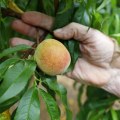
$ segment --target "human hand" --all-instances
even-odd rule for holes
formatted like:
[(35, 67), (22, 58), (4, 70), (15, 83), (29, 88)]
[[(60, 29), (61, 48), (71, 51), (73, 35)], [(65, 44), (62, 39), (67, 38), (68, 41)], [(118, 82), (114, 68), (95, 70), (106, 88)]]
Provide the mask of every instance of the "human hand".
[[(50, 16), (37, 12), (33, 12), (35, 11), (31, 12), (26, 12), (21, 16), (21, 20), (14, 20), (11, 25), (14, 30), (20, 33), (36, 39), (36, 36), (42, 37), (40, 36), (44, 35), (45, 31), (45, 30), (50, 31), (51, 28), (54, 20), (54, 18)], [(30, 46), (34, 44), (35, 43), (28, 40), (23, 39), (15, 37), (16, 38), (12, 38), (10, 41), (10, 44), (11, 46), (15, 46), (21, 44), (23, 44), (30, 45)], [(39, 27), (39, 32), (38, 34), (38, 30), (35, 28)]]
[(79, 45), (81, 53), (82, 53), (82, 58), (78, 58), (73, 71), (67, 74), (67, 76), (71, 78), (86, 84), (96, 86), (101, 88), (119, 97), (120, 97), (120, 55), (120, 51), (119, 47), (115, 41), (115, 40), (105, 35), (99, 31), (91, 28), (88, 31), (88, 27), (84, 26), (80, 24), (74, 23), (72, 23), (62, 28), (55, 31), (54, 30), (54, 35), (59, 38), (67, 40), (68, 39), (74, 38), (75, 40), (79, 41), (80, 45)]
[[(80, 50), (82, 54), (82, 58), (79, 58), (76, 63), (73, 71), (67, 74), (67, 76), (71, 78), (86, 84), (97, 86), (102, 88), (118, 96), (120, 96), (117, 92), (119, 88), (120, 90), (120, 83), (116, 80), (120, 79), (119, 74), (119, 70), (118, 66), (119, 60), (117, 59), (114, 60), (114, 58), (115, 44), (113, 40), (99, 31), (91, 28), (88, 31), (88, 27), (76, 23), (72, 23), (62, 28), (54, 31), (54, 35), (59, 38), (67, 40), (73, 38), (79, 41), (80, 45)], [(23, 34), (27, 35), (31, 37), (35, 37), (36, 31), (35, 27), (39, 27), (44, 28), (40, 30), (40, 36), (44, 33), (43, 29), (50, 30), (54, 21), (52, 17), (40, 13), (34, 12), (27, 12), (25, 13), (24, 13), (21, 20), (14, 21), (12, 25), (13, 29)], [(13, 47), (14, 46), (18, 44), (24, 44), (31, 45), (34, 43), (20, 38), (14, 38), (10, 40)], [(117, 79), (115, 79), (116, 75), (117, 75)]]

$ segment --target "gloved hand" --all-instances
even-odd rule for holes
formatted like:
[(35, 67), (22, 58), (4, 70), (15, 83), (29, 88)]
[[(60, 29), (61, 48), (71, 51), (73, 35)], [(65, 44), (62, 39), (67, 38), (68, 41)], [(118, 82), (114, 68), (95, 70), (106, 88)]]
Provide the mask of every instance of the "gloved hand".
[[(82, 58), (79, 58), (76, 63), (73, 71), (69, 73), (67, 73), (67, 76), (80, 82), (83, 83), (90, 85), (96, 86), (106, 90), (109, 92), (114, 94), (120, 97), (120, 91), (119, 93), (120, 87), (120, 62), (119, 48), (116, 43), (113, 39), (105, 35), (99, 31), (91, 28), (89, 30), (87, 26), (86, 26), (76, 23), (70, 23), (70, 24), (60, 29), (54, 31), (54, 35), (58, 38), (60, 38), (66, 40), (73, 38), (78, 41), (79, 41), (80, 45), (79, 45), (81, 53), (82, 53)], [(41, 29), (39, 33), (40, 37), (44, 32), (44, 28), (46, 30), (50, 30), (53, 24), (54, 20), (55, 19), (51, 17), (41, 13), (35, 12), (27, 12), (22, 15), (22, 19), (13, 21), (12, 26), (12, 28), (21, 33), (35, 38), (36, 36), (37, 31), (36, 31), (35, 27), (40, 27)], [(31, 45), (34, 43), (20, 38), (12, 38), (11, 41), (11, 45), (14, 46), (20, 44), (24, 44)]]

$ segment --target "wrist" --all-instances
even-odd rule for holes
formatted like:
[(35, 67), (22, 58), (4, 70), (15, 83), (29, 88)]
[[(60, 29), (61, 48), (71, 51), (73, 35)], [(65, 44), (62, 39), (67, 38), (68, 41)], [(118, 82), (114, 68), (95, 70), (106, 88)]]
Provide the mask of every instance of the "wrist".
[(103, 89), (109, 92), (110, 93), (111, 93), (119, 97), (120, 97), (120, 70), (118, 69), (114, 69), (110, 71), (111, 75), (111, 77), (109, 81), (101, 87)]

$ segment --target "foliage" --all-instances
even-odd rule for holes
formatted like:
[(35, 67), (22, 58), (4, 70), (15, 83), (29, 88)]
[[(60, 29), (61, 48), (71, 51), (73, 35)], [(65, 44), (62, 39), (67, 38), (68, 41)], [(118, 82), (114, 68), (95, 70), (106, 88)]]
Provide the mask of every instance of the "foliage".
[[(38, 120), (40, 116), (40, 105), (39, 96), (42, 97), (46, 105), (48, 112), (50, 116), (51, 120), (60, 120), (60, 111), (57, 103), (55, 97), (57, 95), (59, 96), (66, 110), (66, 120), (72, 120), (72, 114), (68, 104), (67, 97), (67, 92), (65, 87), (61, 84), (57, 83), (56, 76), (52, 77), (46, 75), (42, 72), (36, 68), (36, 64), (33, 59), (34, 58), (30, 55), (26, 60), (22, 55), (25, 50), (33, 50), (33, 48), (24, 45), (20, 45), (15, 47), (9, 48), (9, 42), (8, 42), (11, 37), (17, 36), (23, 38), (30, 39), (28, 40), (33, 40), (33, 39), (20, 34), (14, 31), (10, 27), (10, 23), (14, 18), (8, 16), (4, 17), (2, 13), (0, 13), (0, 51), (2, 51), (0, 54), (0, 114), (6, 110), (18, 101), (20, 101), (17, 110), (15, 111), (15, 115), (13, 115), (13, 119), (17, 120), (22, 119), (26, 120), (30, 119), (34, 119)], [(6, 9), (8, 8), (15, 8), (15, 6), (10, 7), (8, 3), (18, 5), (16, 6), (24, 11), (31, 11), (29, 10), (39, 11), (52, 16), (55, 17), (55, 21), (54, 25), (52, 29), (63, 27), (71, 22), (75, 22), (89, 26), (98, 29), (106, 34), (115, 38), (120, 44), (120, 4), (119, 0), (58, 0), (19, 0), (21, 1), (16, 0), (12, 1), (13, 0), (1, 0), (1, 7)], [(81, 103), (82, 96), (84, 85), (79, 88), (78, 101), (78, 105), (79, 103), (80, 110), (76, 116), (76, 120), (120, 120), (120, 113), (119, 115), (120, 110), (114, 110), (112, 107), (113, 104), (118, 98), (100, 89), (92, 87), (87, 87), (87, 99), (84, 103)], [(71, 55), (72, 60), (68, 71), (72, 70), (77, 59), (80, 56), (78, 42), (73, 40), (67, 41), (61, 41), (68, 49)], [(28, 88), (32, 75), (35, 79), (31, 88)], [(48, 38), (55, 37), (49, 34), (46, 37)], [(14, 9), (15, 12), (20, 10), (18, 9)], [(37, 87), (40, 85), (42, 88)]]
[(10, 120), (11, 118), (10, 119), (10, 114), (8, 110), (0, 114), (0, 120)]

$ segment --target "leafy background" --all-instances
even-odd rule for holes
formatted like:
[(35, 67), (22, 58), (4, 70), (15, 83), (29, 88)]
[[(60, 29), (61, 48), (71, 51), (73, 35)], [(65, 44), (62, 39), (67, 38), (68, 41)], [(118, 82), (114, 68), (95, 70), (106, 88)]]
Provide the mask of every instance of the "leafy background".
[[(27, 49), (31, 49), (27, 46), (19, 46), (15, 48), (9, 48), (9, 39), (15, 36), (28, 39), (32, 41), (33, 39), (20, 34), (14, 31), (10, 27), (10, 23), (15, 18), (9, 17), (2, 17), (2, 12), (0, 15), (0, 51), (4, 51), (0, 55), (1, 60), (0, 69), (0, 113), (7, 109), (16, 102), (20, 99), (20, 103), (17, 110), (14, 112), (13, 117), (15, 120), (22, 119), (21, 116), (25, 119), (34, 117), (34, 114), (36, 114), (36, 120), (39, 119), (40, 114), (39, 113), (40, 106), (38, 98), (38, 94), (41, 96), (46, 104), (48, 113), (49, 113), (51, 120), (60, 120), (60, 111), (55, 99), (56, 93), (60, 98), (65, 107), (66, 111), (67, 120), (72, 120), (72, 114), (69, 107), (67, 100), (67, 92), (65, 88), (60, 84), (56, 82), (56, 77), (50, 77), (40, 72), (42, 71), (35, 70), (36, 66), (34, 62), (32, 56), (29, 60), (20, 59), (18, 52), (19, 51)], [(39, 11), (52, 16), (55, 17), (55, 22), (53, 28), (54, 29), (62, 27), (72, 22), (76, 22), (82, 24), (95, 28), (116, 39), (120, 45), (120, 1), (118, 0), (73, 0), (29, 0), (14, 0), (18, 7), (25, 11)], [(76, 116), (75, 120), (120, 120), (120, 110), (113, 107), (114, 103), (120, 99), (100, 89), (93, 87), (86, 87), (85, 85), (81, 85), (79, 89), (78, 98), (79, 111)], [(73, 40), (67, 42), (63, 42), (70, 52), (72, 59), (71, 65), (69, 69), (70, 71), (74, 66), (75, 62), (79, 55), (78, 47), (78, 43)], [(36, 79), (32, 87), (33, 88), (28, 89), (29, 79), (35, 73)], [(1, 0), (1, 7), (6, 9), (9, 1), (11, 2), (11, 0)], [(83, 103), (81, 102), (83, 93), (85, 92), (86, 89), (87, 100)], [(45, 89), (39, 89), (37, 86), (39, 82)], [(60, 4), (54, 8), (55, 1)], [(75, 83), (73, 87), (77, 87), (77, 83)], [(31, 72), (30, 76), (26, 75)], [(29, 71), (25, 73), (26, 69)], [(22, 76), (23, 80), (20, 80)], [(34, 113), (32, 117), (31, 113)], [(28, 106), (26, 103), (29, 103)], [(26, 100), (26, 102), (22, 102)], [(22, 106), (26, 106), (25, 108)], [(33, 112), (36, 111), (36, 113)]]

